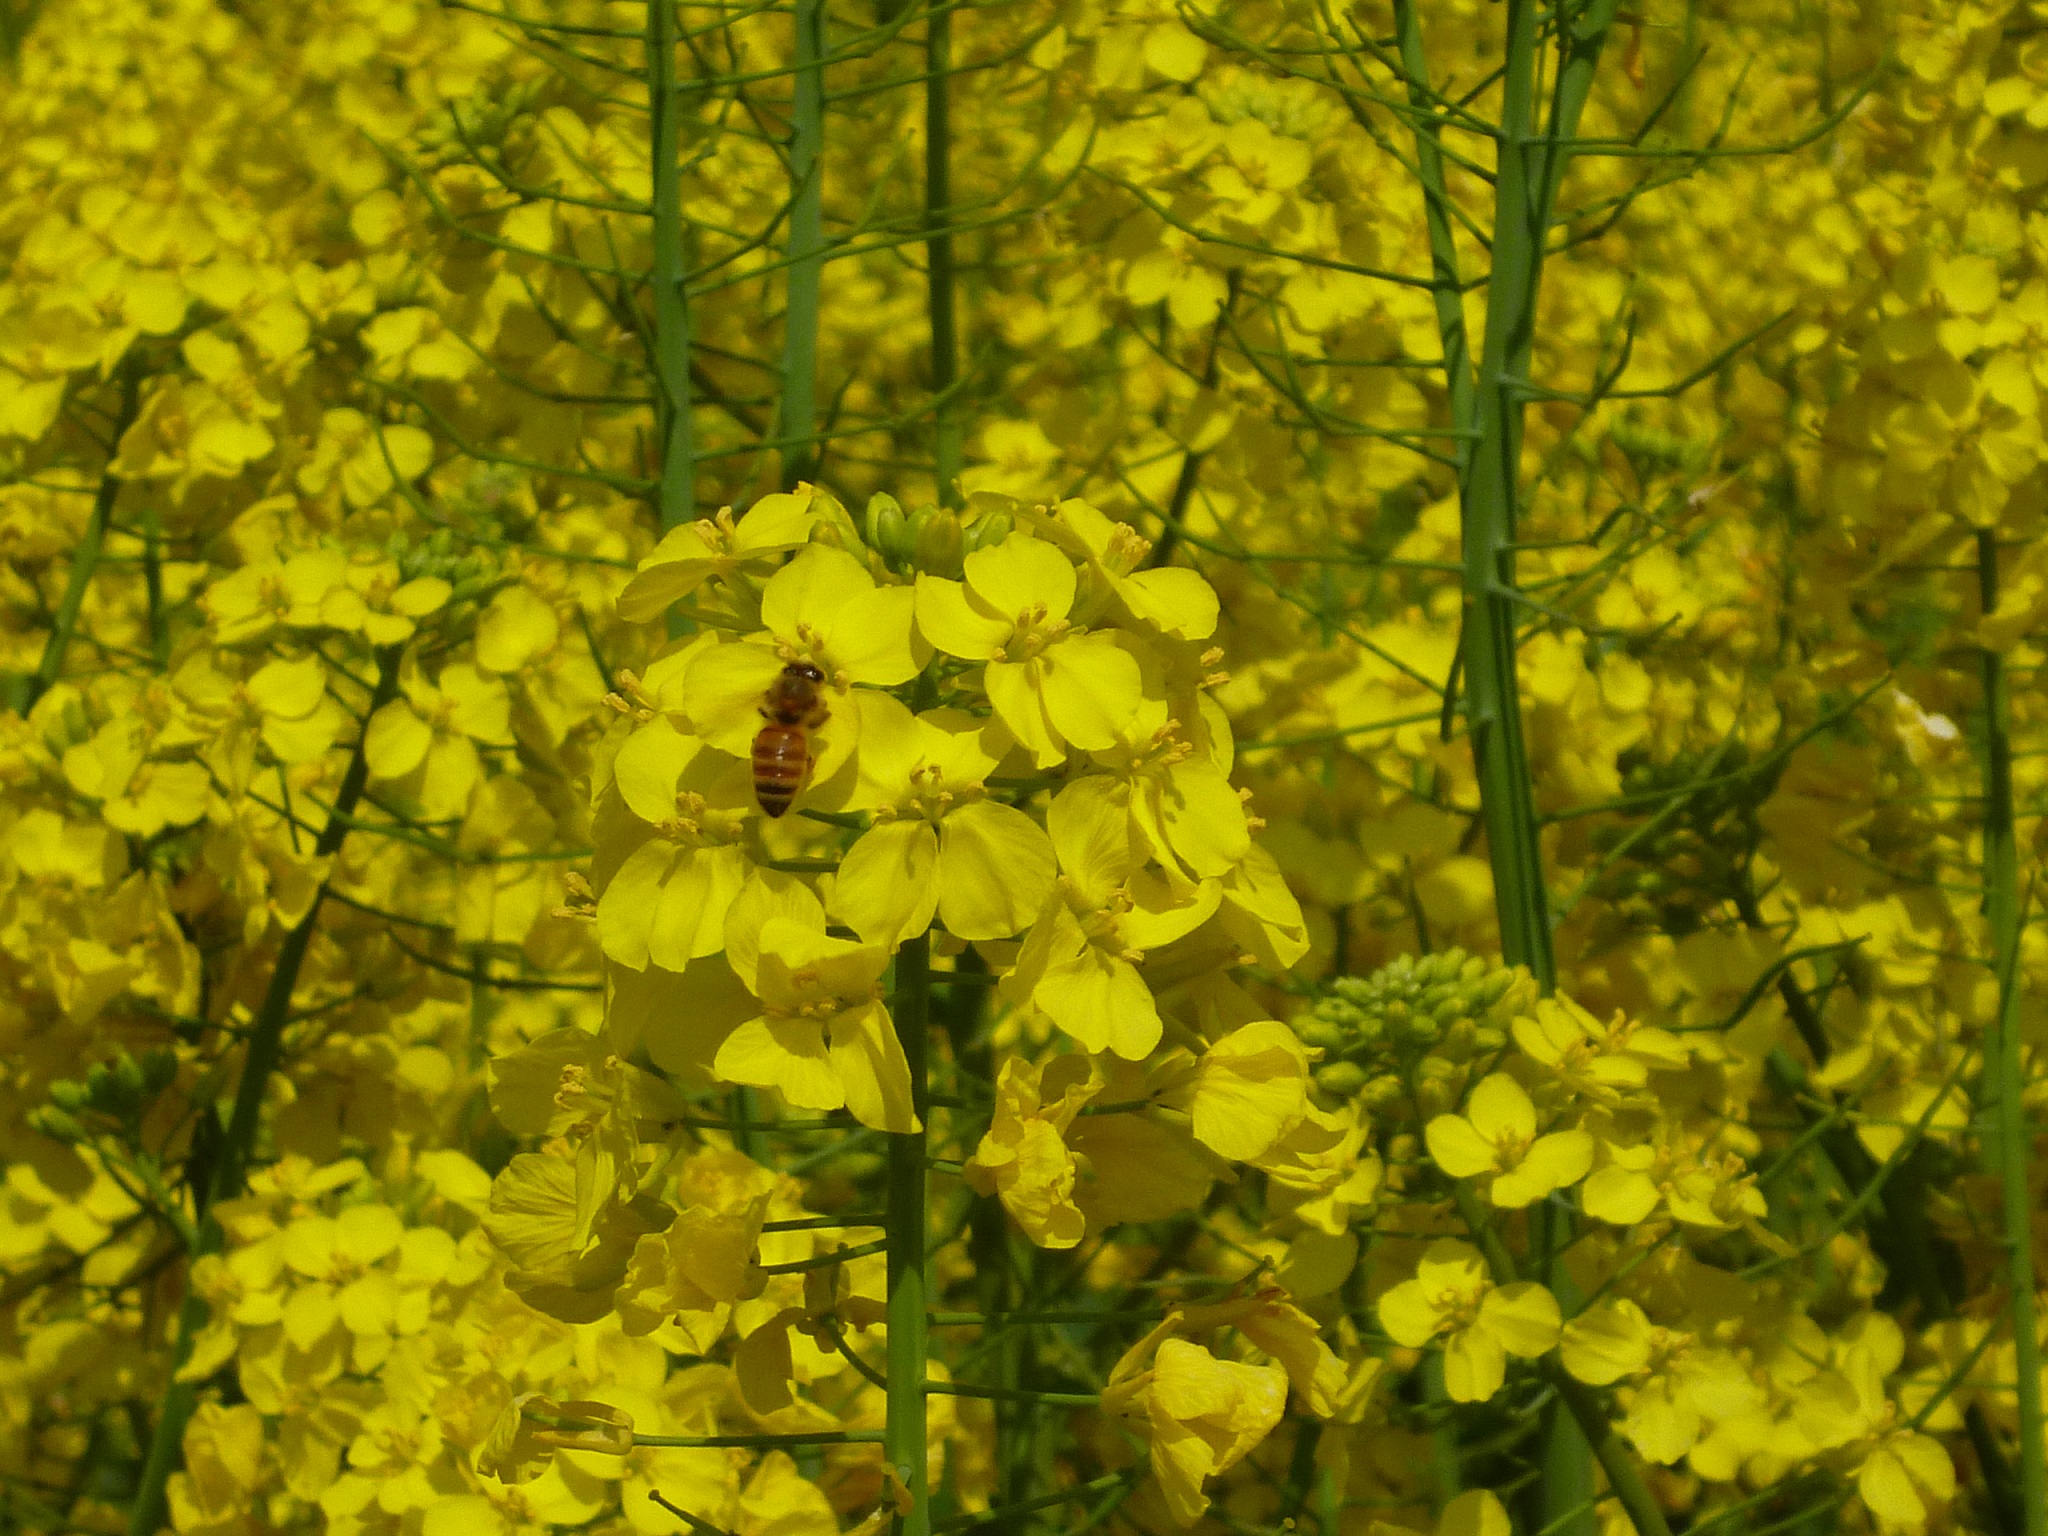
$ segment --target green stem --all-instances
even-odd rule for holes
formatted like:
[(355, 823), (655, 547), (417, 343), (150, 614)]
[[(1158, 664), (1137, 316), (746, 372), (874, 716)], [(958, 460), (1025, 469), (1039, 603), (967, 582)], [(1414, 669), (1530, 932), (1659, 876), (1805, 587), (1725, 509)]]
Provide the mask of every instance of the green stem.
[[(1598, 1397), (1564, 1370), (1553, 1355), (1544, 1359), (1539, 1368), (1558, 1396), (1575, 1427), (1607, 1475), (1610, 1487), (1640, 1536), (1671, 1536), (1667, 1521), (1624, 1442), (1616, 1432)], [(1454, 1200), (1461, 1219), (1481, 1249), (1496, 1285), (1513, 1284), (1520, 1278), (1515, 1262), (1470, 1186), (1461, 1179), (1454, 1187)], [(1574, 1523), (1586, 1517), (1575, 1505), (1564, 1505), (1564, 1513), (1546, 1522), (1560, 1531), (1568, 1527), (1556, 1524), (1559, 1517)], [(1590, 1511), (1595, 1496), (1589, 1487), (1584, 1502)], [(1550, 1493), (1546, 1471), (1546, 1496)]]
[(939, 501), (956, 505), (963, 454), (962, 430), (952, 396), (957, 377), (954, 250), (951, 232), (950, 139), (951, 9), (943, 4), (932, 6), (927, 17), (925, 211), (932, 392), (934, 396), (935, 445), (934, 468)]
[(909, 1065), (918, 1130), (888, 1137), (887, 1192), (887, 1330), (885, 1459), (908, 1494), (910, 1509), (893, 1523), (893, 1536), (929, 1536), (931, 1525), (927, 1471), (927, 1147), (928, 1085), (929, 937), (921, 934), (904, 942), (895, 959), (895, 1023)]
[[(968, 1253), (974, 1267), (974, 1296), (981, 1318), (1002, 1317), (1014, 1304), (1008, 1222), (999, 1200), (976, 1196), (968, 1212)], [(994, 1488), (991, 1501), (995, 1509), (1019, 1513), (1035, 1497), (1029, 1448), (1037, 1426), (1031, 1400), (996, 1400), (993, 1405)], [(978, 1082), (993, 1082), (995, 1075), (994, 1055), (984, 1026), (987, 989), (973, 984), (953, 987), (945, 1017), (954, 1061), (960, 1072)], [(995, 1347), (994, 1373), (998, 1379), (1028, 1389), (1034, 1385), (1035, 1364), (1029, 1331), (1011, 1328)], [(968, 976), (986, 977), (986, 964), (971, 948), (962, 954), (958, 964)], [(990, 1514), (999, 1536), (1016, 1536), (1023, 1523), (1011, 1514), (997, 1516)]]
[[(1519, 521), (1522, 426), (1545, 253), (1557, 195), (1571, 156), (1566, 142), (1574, 135), (1618, 0), (1591, 0), (1568, 25), (1559, 10), (1559, 56), (1547, 127), (1539, 131), (1535, 103), (1539, 28), (1539, 0), (1506, 0), (1506, 38), (1485, 333), (1468, 419), (1453, 418), (1454, 429), (1476, 428), (1477, 438), (1460, 438), (1465, 604), (1461, 651), (1470, 728), (1505, 959), (1529, 968), (1546, 994), (1556, 987), (1552, 918), (1522, 719), (1516, 644), (1518, 589), (1514, 550)], [(1541, 1494), (1544, 1524), (1569, 1536), (1593, 1536), (1593, 1476), (1582, 1432), (1604, 1465), (1609, 1455), (1575, 1407), (1572, 1419), (1556, 1414), (1546, 1436)], [(1425, 126), (1417, 126), (1418, 168), (1425, 181), (1441, 335), (1456, 412), (1466, 346), (1457, 276), (1439, 146)], [(1421, 110), (1429, 92), (1418, 25), (1410, 5), (1396, 15), (1409, 91)], [(1569, 1283), (1544, 1263), (1544, 1276), (1569, 1303)]]
[[(124, 480), (114, 472), (111, 460), (103, 472), (81, 541), (74, 551), (64, 592), (36, 674), (31, 680), (21, 707), (23, 713), (59, 680), (87, 593), (102, 552), (107, 525)], [(138, 371), (132, 362), (122, 369), (122, 400), (111, 437), (115, 450), (137, 415), (140, 380)]]
[(158, 672), (167, 670), (170, 653), (168, 613), (165, 607), (162, 578), (162, 535), (160, 506), (153, 495), (146, 504), (143, 515), (145, 543), (143, 561), (152, 664)]
[[(323, 881), (306, 912), (281, 945), (267, 990), (248, 1035), (247, 1052), (229, 1119), (203, 1187), (193, 1189), (198, 1223), (190, 1258), (223, 1252), (226, 1239), (213, 1213), (219, 1202), (240, 1194), (268, 1083), (281, 1058), (283, 1032), (291, 1017), (291, 1001), (329, 886)], [(172, 1380), (161, 1402), (129, 1518), (129, 1536), (153, 1536), (165, 1522), (165, 1485), (181, 1458), (183, 1432), (198, 1402), (198, 1384)], [(330, 859), (339, 852), (349, 830), (349, 816), (367, 786), (366, 729), (354, 748), (330, 815), (314, 847), (315, 859)], [(172, 1377), (188, 1360), (197, 1337), (210, 1315), (205, 1301), (189, 1291), (182, 1304), (172, 1362)], [(379, 676), (365, 719), (397, 695), (400, 652), (395, 648), (378, 653)]]
[(786, 487), (815, 477), (817, 356), (821, 285), (825, 246), (822, 231), (824, 100), (823, 59), (824, 0), (797, 0), (794, 17), (796, 31), (793, 120), (789, 154), (790, 198), (787, 289), (779, 435), (782, 441), (782, 482)]
[(1469, 722), (1480, 786), (1504, 953), (1509, 962), (1529, 966), (1546, 993), (1556, 982), (1549, 913), (1520, 709), (1516, 665), (1513, 548), (1518, 522), (1522, 397), (1513, 363), (1526, 353), (1534, 321), (1547, 216), (1534, 204), (1542, 173), (1534, 118), (1537, 0), (1507, 0), (1507, 43), (1499, 134), (1492, 270), (1487, 291), (1487, 318), (1474, 407), (1474, 439), (1463, 494), (1464, 634), (1462, 650)]
[(695, 517), (693, 401), (689, 365), (691, 344), (681, 206), (679, 127), (680, 103), (675, 74), (676, 32), (674, 0), (648, 0), (646, 16), (646, 55), (653, 190), (652, 217), (655, 373), (660, 460), (656, 489), (659, 524), (664, 532)]
[(1396, 33), (1409, 99), (1416, 109), (1414, 124), (1418, 176), (1423, 188), (1436, 310), (1445, 371), (1450, 420), (1460, 434), (1453, 442), (1462, 487), (1468, 476), (1473, 438), (1463, 435), (1472, 428), (1476, 412), (1475, 391), (1463, 305), (1463, 289), (1428, 67), (1414, 0), (1395, 0)]
[[(2002, 654), (1986, 646), (1979, 653), (1985, 713), (1983, 776), (1983, 909), (1991, 933), (1999, 1006), (1991, 1049), (1986, 1052), (1986, 1088), (1994, 1100), (1994, 1135), (2002, 1189), (2010, 1319), (2016, 1354), (2019, 1493), (2025, 1536), (2048, 1536), (2048, 1459), (2044, 1459), (2041, 1353), (2037, 1331), (2029, 1169), (2033, 1141), (2025, 1120), (2023, 1095), (2026, 1084), (2019, 1011), (2019, 967), (2022, 921), (2018, 884), (2008, 682)], [(1989, 616), (2000, 599), (1996, 533), (1986, 529), (1977, 534), (1980, 611)]]
[(945, 1382), (932, 1382), (925, 1387), (928, 1394), (968, 1397), (1003, 1402), (1033, 1402), (1058, 1406), (1085, 1407), (1100, 1406), (1099, 1394), (1062, 1393), (1027, 1389)]

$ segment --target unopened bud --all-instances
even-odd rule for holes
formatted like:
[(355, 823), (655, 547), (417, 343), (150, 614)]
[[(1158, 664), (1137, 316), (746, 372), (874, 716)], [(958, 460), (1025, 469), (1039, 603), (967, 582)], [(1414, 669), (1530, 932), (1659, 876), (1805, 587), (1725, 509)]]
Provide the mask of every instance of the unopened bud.
[(1365, 1070), (1354, 1062), (1338, 1061), (1321, 1067), (1314, 1073), (1316, 1085), (1325, 1092), (1339, 1099), (1347, 1099), (1355, 1095), (1365, 1087), (1368, 1080)]
[(51, 1106), (40, 1106), (27, 1116), (30, 1128), (58, 1142), (73, 1143), (86, 1139), (85, 1129), (72, 1115)]
[(1015, 528), (1014, 518), (1007, 511), (991, 511), (981, 516), (966, 528), (962, 537), (963, 552), (967, 553), (1001, 544)]
[(909, 519), (910, 562), (919, 573), (958, 579), (963, 569), (964, 537), (958, 517), (949, 510), (933, 506), (919, 508)]
[(864, 518), (863, 535), (870, 548), (883, 555), (884, 559), (893, 565), (899, 561), (907, 550), (906, 540), (907, 520), (902, 508), (895, 498), (884, 492), (877, 492), (869, 498)]
[(86, 1085), (70, 1080), (58, 1080), (51, 1083), (48, 1090), (49, 1098), (60, 1110), (75, 1113), (85, 1112), (91, 1104), (91, 1095)]

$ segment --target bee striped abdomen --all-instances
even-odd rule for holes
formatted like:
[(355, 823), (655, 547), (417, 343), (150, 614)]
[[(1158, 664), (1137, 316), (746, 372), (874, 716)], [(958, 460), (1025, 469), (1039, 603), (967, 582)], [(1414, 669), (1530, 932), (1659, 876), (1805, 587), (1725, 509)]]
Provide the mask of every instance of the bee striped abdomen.
[(779, 817), (786, 812), (803, 783), (809, 764), (809, 752), (805, 729), (799, 726), (768, 724), (759, 731), (752, 744), (751, 761), (756, 797), (761, 809), (771, 818)]

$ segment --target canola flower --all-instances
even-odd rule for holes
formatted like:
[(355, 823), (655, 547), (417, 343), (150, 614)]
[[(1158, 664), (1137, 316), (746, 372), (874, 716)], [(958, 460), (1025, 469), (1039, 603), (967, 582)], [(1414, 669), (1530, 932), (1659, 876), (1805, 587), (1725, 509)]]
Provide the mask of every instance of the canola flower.
[[(796, 1536), (950, 1527), (1484, 1532), (1667, 1528), (2034, 1532), (2043, 1517), (2030, 1155), (2041, 953), (2024, 874), (2039, 847), (2040, 313), (2038, 18), (2022, 3), (1677, 14), (1531, 5), (913, 10), (880, 17), (618, 4), (270, 8), (52, 0), (13, 47), (0, 330), (0, 666), (0, 948), (8, 976), (0, 1509), (21, 1528), (502, 1536), (558, 1528)], [(1499, 359), (1522, 418), (1510, 553), (1473, 575), (1475, 427), (1453, 368), (1508, 292), (1494, 65), (1542, 79), (1537, 122), (1588, 82), (1526, 357)], [(748, 782), (761, 691), (792, 661), (818, 668), (826, 706), (794, 812), (770, 825)], [(1528, 838), (1503, 854), (1497, 715), (1469, 616), (1507, 604)], [(1553, 964), (1528, 947), (1529, 888)]]

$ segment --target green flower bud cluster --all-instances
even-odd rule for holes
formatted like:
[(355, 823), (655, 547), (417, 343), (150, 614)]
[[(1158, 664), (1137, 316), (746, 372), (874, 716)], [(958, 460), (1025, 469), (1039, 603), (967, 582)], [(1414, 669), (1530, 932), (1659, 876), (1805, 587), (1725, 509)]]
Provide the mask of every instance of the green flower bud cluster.
[(30, 1112), (30, 1126), (51, 1138), (68, 1143), (85, 1139), (109, 1122), (132, 1133), (137, 1130), (147, 1106), (176, 1080), (178, 1064), (174, 1051), (160, 1047), (145, 1051), (139, 1059), (122, 1049), (107, 1061), (91, 1066), (83, 1081), (58, 1080), (49, 1085), (49, 1104)]
[(1699, 469), (1703, 466), (1711, 447), (1711, 439), (1679, 436), (1643, 422), (1625, 417), (1614, 422), (1608, 432), (1608, 441), (1624, 455), (1643, 478), (1656, 473)]
[(893, 497), (881, 492), (870, 497), (860, 532), (867, 545), (881, 555), (888, 567), (900, 575), (927, 574), (959, 580), (966, 555), (1001, 542), (1012, 531), (1013, 521), (1007, 513), (991, 512), (969, 518), (935, 505), (923, 505), (907, 513)]
[(1684, 933), (1697, 925), (1696, 910), (1726, 900), (1761, 837), (1756, 810), (1770, 796), (1777, 774), (1771, 771), (1745, 772), (1749, 756), (1737, 747), (1708, 756), (1684, 754), (1665, 762), (1623, 762), (1623, 797), (1637, 802), (1622, 819), (1600, 827), (1591, 835), (1594, 848), (1603, 855), (1620, 853), (1595, 888), (1600, 897), (1613, 902), (1642, 901), (1654, 908), (1656, 920)]
[(1317, 1087), (1335, 1099), (1363, 1098), (1368, 1108), (1380, 1108), (1405, 1096), (1414, 1067), (1431, 1057), (1447, 1068), (1501, 1048), (1507, 1039), (1506, 1022), (1523, 995), (1522, 972), (1454, 947), (1438, 954), (1399, 957), (1366, 977), (1337, 977), (1313, 1008), (1295, 1018), (1292, 1026), (1304, 1043), (1325, 1053), (1314, 1074)]
[(433, 576), (448, 581), (454, 589), (453, 602), (481, 597), (500, 577), (499, 563), (491, 551), (465, 546), (454, 529), (439, 528), (422, 540), (409, 540), (404, 534), (394, 532), (386, 542), (386, 552), (398, 563), (404, 581)]

